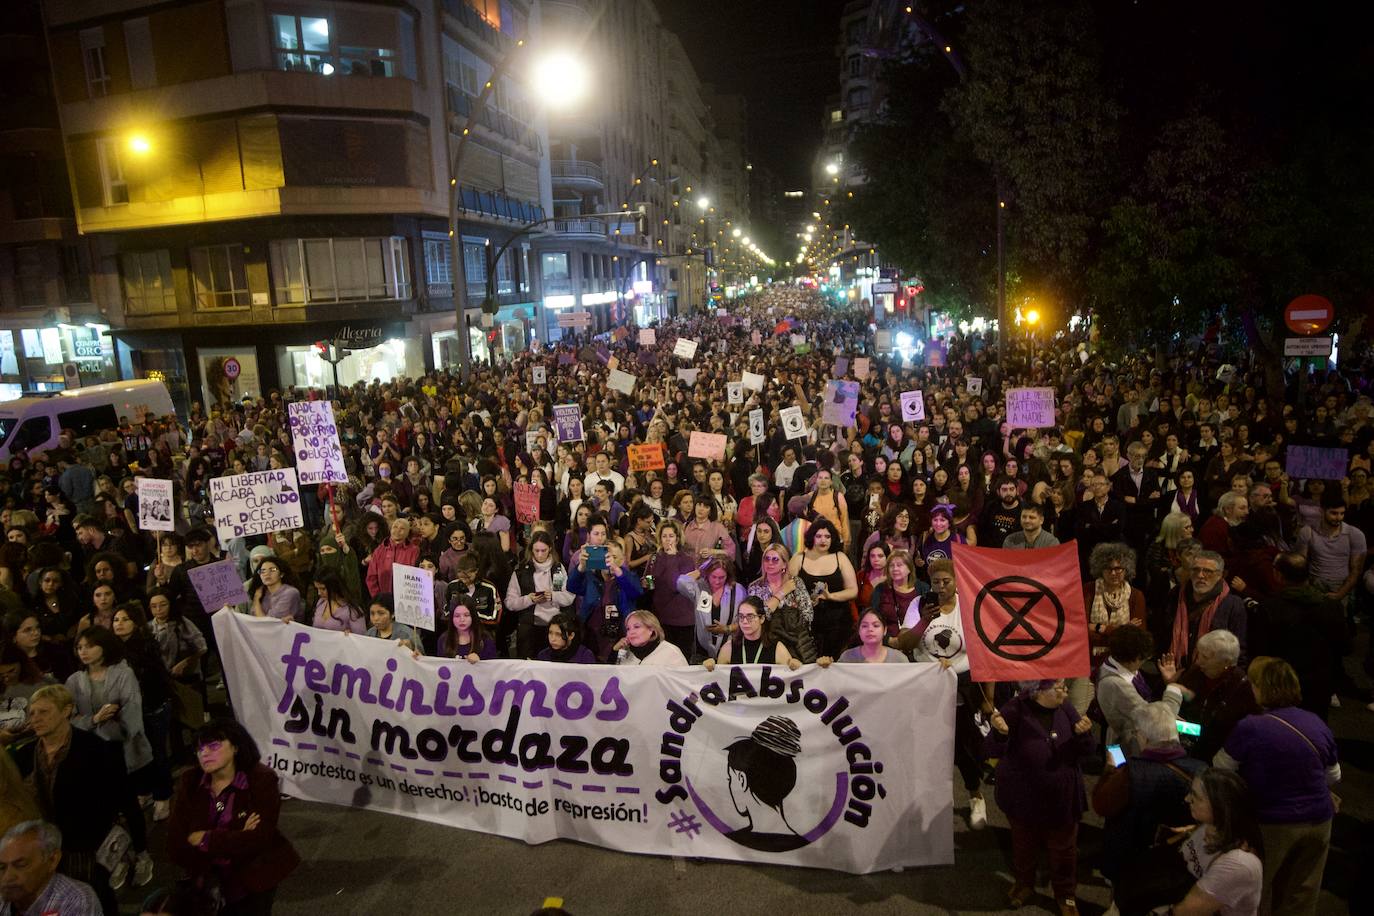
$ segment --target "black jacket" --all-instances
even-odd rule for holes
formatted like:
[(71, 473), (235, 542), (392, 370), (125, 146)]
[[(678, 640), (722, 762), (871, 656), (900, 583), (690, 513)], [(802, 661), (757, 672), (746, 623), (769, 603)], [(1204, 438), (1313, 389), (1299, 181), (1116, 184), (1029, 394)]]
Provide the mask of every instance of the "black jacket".
[[(99, 848), (121, 813), (142, 823), (142, 814), (128, 782), (122, 747), (119, 743), (105, 741), (92, 733), (73, 728), (67, 755), (58, 767), (50, 794), (41, 778), (37, 780), (37, 795), (44, 818), (59, 828), (63, 838), (63, 849), (72, 852), (92, 852)], [(34, 772), (38, 742), (34, 741), (15, 754), (17, 764), (26, 777)]]

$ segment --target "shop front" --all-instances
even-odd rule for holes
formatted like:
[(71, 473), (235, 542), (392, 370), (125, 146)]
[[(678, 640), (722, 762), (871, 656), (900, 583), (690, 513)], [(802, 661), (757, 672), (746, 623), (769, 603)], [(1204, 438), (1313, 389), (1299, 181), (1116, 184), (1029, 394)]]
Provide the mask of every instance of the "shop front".
[(83, 325), (60, 323), (48, 326), (0, 329), (0, 400), (12, 400), (28, 394), (57, 391), (67, 388), (113, 381), (117, 378), (108, 325), (93, 322)]

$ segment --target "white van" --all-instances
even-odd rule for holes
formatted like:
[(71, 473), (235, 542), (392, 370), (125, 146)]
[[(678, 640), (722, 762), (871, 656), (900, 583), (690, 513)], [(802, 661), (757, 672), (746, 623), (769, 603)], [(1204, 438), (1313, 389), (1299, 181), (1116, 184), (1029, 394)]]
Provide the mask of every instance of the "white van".
[(0, 461), (7, 462), (12, 455), (22, 450), (31, 454), (58, 448), (60, 431), (69, 429), (78, 437), (97, 433), (105, 429), (118, 429), (121, 417), (141, 423), (145, 417), (162, 417), (176, 412), (164, 382), (153, 380), (131, 380), (65, 390), (49, 397), (33, 397), (0, 403)]

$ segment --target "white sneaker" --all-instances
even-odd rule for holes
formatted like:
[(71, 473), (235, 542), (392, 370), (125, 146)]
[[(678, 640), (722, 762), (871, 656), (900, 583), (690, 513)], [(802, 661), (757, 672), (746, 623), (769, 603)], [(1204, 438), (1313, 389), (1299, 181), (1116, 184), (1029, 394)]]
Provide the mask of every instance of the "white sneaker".
[(110, 887), (116, 891), (122, 889), (126, 882), (129, 870), (129, 863), (127, 858), (118, 863), (112, 871), (109, 882)]
[(152, 817), (154, 822), (158, 822), (166, 820), (170, 814), (170, 800), (160, 800), (153, 803), (153, 813)]
[(1340, 699), (1338, 695), (1333, 693), (1330, 704), (1334, 708), (1340, 708), (1341, 704)]
[(970, 828), (973, 830), (981, 830), (985, 828), (987, 823), (986, 801), (982, 798), (975, 797), (971, 799), (971, 807), (969, 819)]
[(153, 879), (154, 864), (149, 853), (145, 851), (138, 854), (135, 862), (134, 873), (134, 884), (138, 887), (146, 886)]

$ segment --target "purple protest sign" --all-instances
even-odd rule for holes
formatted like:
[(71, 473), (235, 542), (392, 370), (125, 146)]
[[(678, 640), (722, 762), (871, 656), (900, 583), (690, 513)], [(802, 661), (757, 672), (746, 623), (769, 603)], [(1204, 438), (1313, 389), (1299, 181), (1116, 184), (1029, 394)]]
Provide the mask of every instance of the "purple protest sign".
[(558, 442), (579, 441), (584, 440), (584, 435), (580, 407), (575, 404), (553, 405), (553, 419)]
[(851, 428), (855, 425), (859, 393), (859, 382), (832, 379), (827, 382), (822, 411), (822, 423)]
[(1006, 394), (1007, 423), (1016, 428), (1046, 428), (1055, 426), (1055, 393), (1053, 388), (1014, 388), (1008, 390)]
[(843, 378), (847, 373), (849, 366), (849, 361), (847, 357), (837, 356), (834, 362), (832, 373), (836, 378)]
[(1299, 479), (1342, 480), (1346, 475), (1348, 463), (1348, 451), (1343, 448), (1327, 448), (1308, 446), (1289, 445), (1285, 452), (1285, 470), (1290, 478)]
[(224, 607), (249, 603), (249, 598), (236, 566), (230, 558), (192, 568), (188, 572), (189, 577), (203, 608), (210, 614)]
[(573, 354), (564, 352), (558, 355), (558, 365), (562, 366), (571, 365), (573, 364), (575, 360)]

